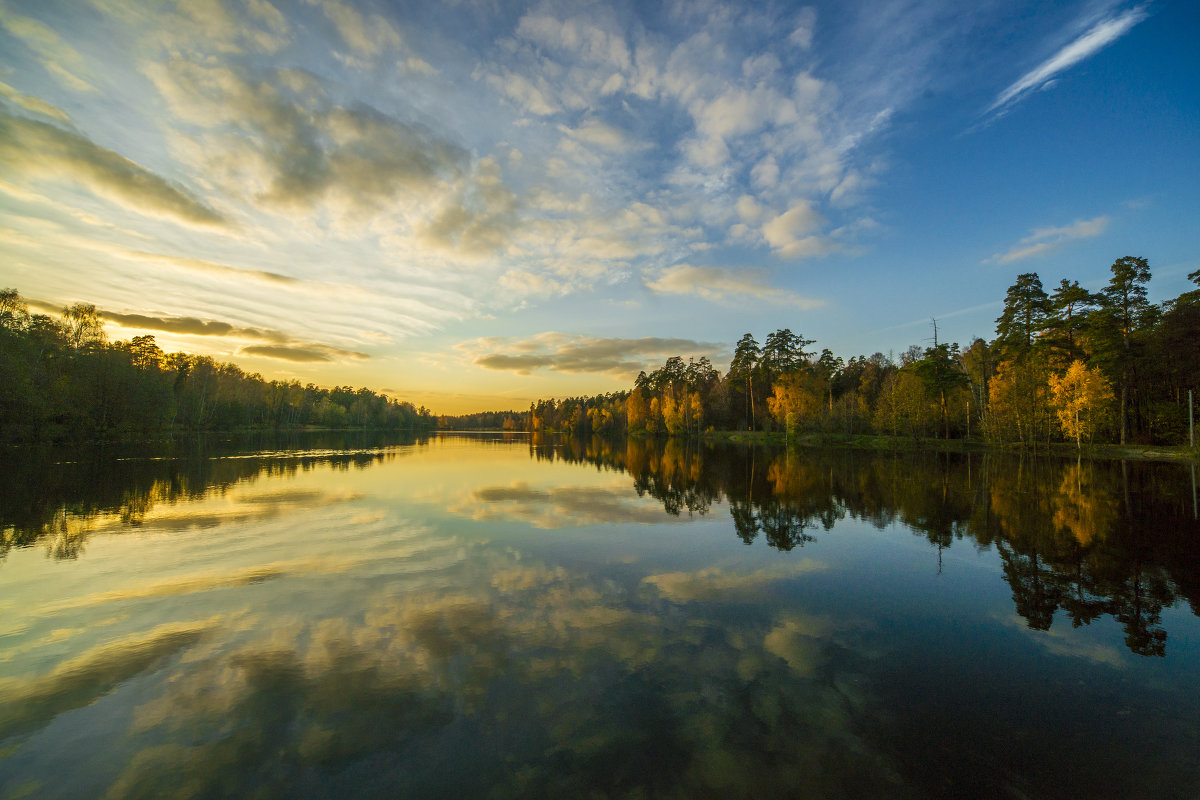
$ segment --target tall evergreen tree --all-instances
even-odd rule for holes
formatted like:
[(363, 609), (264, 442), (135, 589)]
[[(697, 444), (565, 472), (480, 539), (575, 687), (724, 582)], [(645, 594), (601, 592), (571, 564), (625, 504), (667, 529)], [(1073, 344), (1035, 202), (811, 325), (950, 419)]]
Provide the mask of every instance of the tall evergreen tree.
[(927, 395), (937, 400), (940, 408), (945, 439), (949, 439), (949, 422), (947, 392), (968, 385), (968, 377), (955, 356), (958, 350), (958, 343), (947, 344), (943, 343), (926, 349), (924, 357), (913, 365), (912, 369), (921, 380), (925, 387)]
[(806, 365), (808, 357), (813, 354), (802, 349), (816, 341), (803, 338), (786, 328), (775, 331), (768, 335), (763, 346), (762, 360), (771, 378), (796, 371)]
[(1031, 351), (1038, 335), (1045, 327), (1047, 319), (1051, 313), (1051, 304), (1038, 275), (1034, 273), (1018, 274), (1017, 281), (1007, 291), (1001, 316), (997, 318), (997, 346), (1004, 358), (1023, 358)]
[(1151, 275), (1147, 260), (1139, 257), (1126, 256), (1116, 260), (1111, 267), (1112, 277), (1099, 296), (1101, 304), (1099, 311), (1093, 316), (1102, 358), (1107, 363), (1120, 385), (1120, 444), (1126, 444), (1127, 438), (1130, 385), (1134, 364), (1134, 338), (1151, 311), (1147, 298), (1147, 288)]
[(1097, 303), (1097, 298), (1074, 281), (1063, 279), (1050, 296), (1050, 314), (1045, 323), (1047, 343), (1051, 351), (1051, 360), (1055, 367), (1063, 368), (1083, 356), (1083, 340), (1090, 312)]
[(733, 388), (745, 397), (745, 416), (750, 429), (754, 429), (754, 375), (758, 368), (763, 353), (752, 333), (745, 333), (737, 343), (732, 361), (730, 365), (728, 376)]

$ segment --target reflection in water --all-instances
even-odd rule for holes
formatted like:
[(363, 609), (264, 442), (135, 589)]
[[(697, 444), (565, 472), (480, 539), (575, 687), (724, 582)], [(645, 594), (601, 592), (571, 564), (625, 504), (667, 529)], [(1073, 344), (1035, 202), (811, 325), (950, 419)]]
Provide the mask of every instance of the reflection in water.
[[(1161, 625), (1161, 612), (1182, 597), (1200, 615), (1200, 560), (1188, 539), (1200, 534), (1182, 502), (1189, 488), (1180, 467), (1142, 462), (1076, 462), (997, 455), (957, 455), (923, 452), (883, 455), (851, 451), (786, 450), (748, 447), (707, 447), (680, 440), (582, 440), (536, 435), (529, 439), (530, 455), (539, 460), (591, 463), (630, 476), (638, 496), (655, 498), (669, 516), (705, 516), (717, 501), (727, 502), (735, 534), (748, 545), (759, 539), (782, 552), (804, 547), (848, 515), (882, 528), (897, 522), (930, 540), (939, 553), (963, 538), (999, 553), (1017, 612), (1035, 630), (1048, 630), (1060, 610), (1078, 627), (1107, 614), (1123, 622), (1130, 650), (1143, 655), (1163, 655), (1167, 636)], [(360, 469), (398, 457), (396, 449), (374, 449), (395, 439), (307, 440), (302, 451), (262, 451), (242, 456), (236, 444), (186, 448), (170, 459), (131, 458), (114, 463), (107, 452), (66, 463), (54, 463), (50, 451), (15, 460), (0, 489), (0, 552), (41, 541), (53, 558), (75, 558), (93, 532), (138, 527), (157, 508), (156, 527), (197, 527), (254, 519), (345, 500), (315, 491), (266, 494), (240, 500), (246, 507), (207, 517), (190, 511), (173, 519), (165, 508), (263, 477), (291, 475), (323, 466)], [(662, 523), (662, 517), (616, 485), (539, 487), (519, 482), (480, 487), (451, 508), (479, 520), (516, 519), (540, 528), (633, 522)]]
[(629, 472), (638, 491), (660, 499), (667, 514), (708, 514), (714, 501), (726, 500), (736, 534), (749, 545), (761, 535), (767, 544), (784, 552), (807, 545), (848, 515), (882, 528), (898, 521), (926, 538), (939, 552), (961, 539), (998, 551), (1018, 614), (1035, 630), (1049, 630), (1059, 611), (1077, 628), (1107, 614), (1123, 623), (1129, 650), (1142, 655), (1164, 655), (1167, 635), (1161, 626), (1162, 610), (1183, 598), (1200, 615), (1200, 561), (1193, 543), (1200, 532), (1181, 501), (1187, 496), (1187, 476), (1182, 467), (1144, 462), (1084, 462), (1001, 455), (964, 455), (924, 452), (883, 455), (859, 452), (698, 446), (693, 443), (631, 439), (619, 445), (603, 440), (561, 442), (533, 437), (530, 447), (535, 458), (585, 461)]
[[(160, 696), (134, 711), (134, 733), (165, 742), (141, 750), (113, 785), (114, 796), (155, 796), (166, 787), (182, 787), (185, 795), (288, 794), (297, 774), (311, 774), (310, 794), (325, 794), (350, 769), (378, 796), (584, 796), (590, 793), (687, 797), (722, 786), (733, 796), (762, 797), (799, 792), (834, 797), (840, 788), (893, 790), (894, 777), (874, 761), (852, 729), (851, 716), (860, 698), (844, 695), (817, 674), (834, 637), (832, 626), (792, 621), (732, 640), (713, 627), (659, 613), (653, 602), (631, 605), (613, 589), (560, 569), (475, 563), (492, 581), (462, 580), (471, 590), (435, 591), (372, 601), (359, 621), (327, 620), (297, 627), (204, 662)], [(471, 746), (470, 770), (447, 771), (461, 756), (441, 749)], [(385, 765), (388, 758), (399, 760), (404, 769)]]
[[(344, 454), (309, 445), (304, 451), (58, 463), (41, 482), (32, 472), (6, 473), (0, 522), (10, 549), (44, 545), (51, 558), (11, 549), (0, 574), (27, 594), (0, 600), (0, 797), (156, 796), (674, 797), (1187, 796), (1196, 794), (1195, 624), (1180, 634), (1168, 609), (1184, 598), (1197, 610), (1197, 558), (1186, 469), (1160, 465), (1053, 461), (927, 453), (893, 454), (701, 447), (680, 442), (592, 442), (510, 437), (508, 442), (357, 443)], [(963, 547), (984, 551), (983, 584), (961, 584)], [(1114, 619), (1125, 635), (1095, 636), (1101, 617)], [(153, 535), (95, 537), (137, 528)]]
[[(82, 449), (73, 453), (54, 448), (13, 448), (0, 475), (0, 560), (13, 548), (41, 543), (54, 559), (76, 559), (92, 533), (137, 528), (154, 509), (225, 492), (236, 484), (261, 478), (292, 475), (326, 465), (336, 469), (361, 468), (395, 457), (397, 451), (378, 448), (426, 441), (402, 435), (335, 432), (305, 435), (291, 434), (210, 440), (198, 436), (174, 444)], [(223, 522), (189, 515), (179, 523), (185, 527), (205, 527)], [(307, 498), (280, 496), (259, 501), (291, 507)]]

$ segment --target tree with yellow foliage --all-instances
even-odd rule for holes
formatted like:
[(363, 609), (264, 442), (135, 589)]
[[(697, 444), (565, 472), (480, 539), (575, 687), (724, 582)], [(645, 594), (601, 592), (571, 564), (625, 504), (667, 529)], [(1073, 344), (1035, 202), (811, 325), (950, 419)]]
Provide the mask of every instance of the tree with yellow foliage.
[(989, 398), (988, 437), (999, 441), (1016, 442), (1026, 445), (1034, 445), (1045, 436), (1047, 441), (1052, 427), (1047, 394), (1047, 369), (1038, 359), (1028, 358), (1024, 360), (1012, 359), (999, 364), (995, 374), (989, 382)]
[(1049, 380), (1053, 404), (1062, 428), (1068, 437), (1075, 437), (1079, 449), (1084, 435), (1093, 436), (1098, 423), (1103, 419), (1108, 405), (1114, 397), (1111, 386), (1098, 368), (1089, 369), (1081, 360), (1075, 360), (1061, 376), (1051, 374)]
[(768, 399), (768, 406), (771, 413), (786, 429), (789, 435), (796, 433), (796, 426), (805, 422), (815, 420), (821, 414), (823, 389), (817, 376), (806, 372), (796, 372), (782, 377), (774, 386), (773, 393)]

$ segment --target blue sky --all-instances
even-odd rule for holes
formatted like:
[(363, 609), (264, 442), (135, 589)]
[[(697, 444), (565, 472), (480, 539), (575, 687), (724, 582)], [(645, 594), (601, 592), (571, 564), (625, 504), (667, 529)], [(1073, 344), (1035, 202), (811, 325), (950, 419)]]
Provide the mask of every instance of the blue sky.
[(448, 412), (527, 405), (532, 397), (613, 391), (672, 354), (707, 355), (723, 370), (739, 336), (788, 327), (845, 357), (927, 342), (934, 317), (944, 340), (991, 337), (1005, 290), (1020, 272), (1037, 271), (1048, 289), (1065, 276), (1097, 289), (1119, 256), (1145, 256), (1153, 268), (1152, 300), (1174, 297), (1200, 262), (1200, 47), (1200, 9), (1194, 2), (719, 4), (276, 1), (0, 0), (0, 284), (17, 288), (40, 309), (86, 300), (103, 309), (115, 339), (152, 332), (165, 349), (204, 353), (271, 377), (368, 386)]

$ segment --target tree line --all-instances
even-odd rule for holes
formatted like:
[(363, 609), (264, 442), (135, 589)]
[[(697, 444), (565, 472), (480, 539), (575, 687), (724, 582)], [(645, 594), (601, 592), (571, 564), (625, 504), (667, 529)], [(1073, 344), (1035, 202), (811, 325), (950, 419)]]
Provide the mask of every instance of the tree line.
[(305, 426), (383, 430), (414, 430), (434, 427), (431, 412), (362, 388), (301, 385), (299, 381), (267, 380), (257, 373), (248, 374), (235, 365), (188, 353), (165, 353), (150, 334), (123, 341), (108, 342), (102, 327), (102, 318), (94, 305), (78, 303), (64, 309), (60, 318), (32, 313), (16, 289), (3, 289), (0, 298), (0, 441), (109, 439), (152, 436), (184, 431), (297, 428)]
[[(1146, 299), (1151, 273), (1146, 258), (1123, 257), (1112, 263), (1109, 283), (1095, 293), (1066, 278), (1048, 293), (1036, 273), (1022, 273), (1008, 290), (993, 340), (977, 338), (966, 346), (938, 340), (935, 320), (932, 345), (912, 346), (902, 353), (838, 358), (828, 349), (814, 350), (815, 341), (785, 328), (771, 332), (761, 343), (749, 332), (737, 342), (728, 371), (722, 376), (706, 358), (685, 360), (676, 355), (650, 373), (639, 373), (630, 392), (535, 402), (523, 421), (526, 430), (690, 436), (709, 430), (732, 430), (882, 434), (920, 438), (974, 438), (1032, 446), (1058, 441), (1180, 444), (1188, 441), (1188, 391), (1200, 389), (1200, 288), (1158, 305)], [(1199, 271), (1187, 276), (1200, 287)]]

